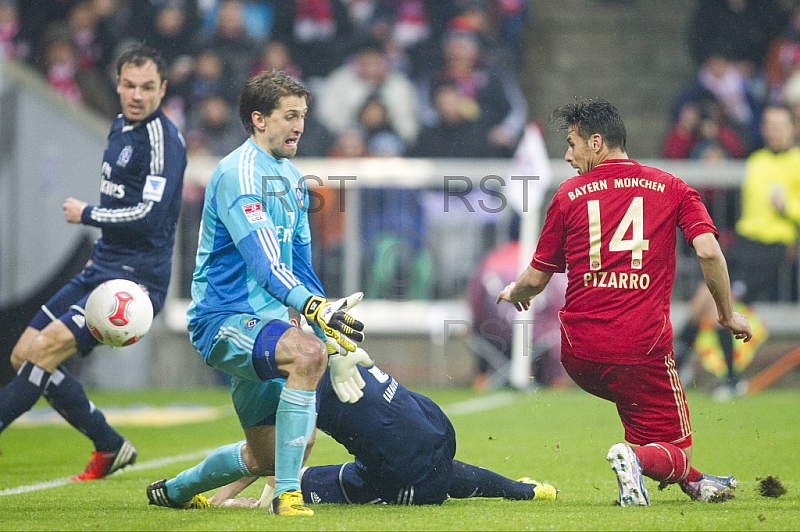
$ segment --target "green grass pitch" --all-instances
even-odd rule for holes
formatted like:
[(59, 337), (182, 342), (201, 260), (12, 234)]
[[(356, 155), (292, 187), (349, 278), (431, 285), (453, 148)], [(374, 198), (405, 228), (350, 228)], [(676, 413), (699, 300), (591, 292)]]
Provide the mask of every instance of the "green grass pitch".
[[(89, 393), (111, 418), (119, 412), (147, 412), (146, 406), (202, 405), (210, 408), (160, 409), (158, 414), (124, 417), (111, 422), (139, 448), (138, 464), (101, 482), (69, 483), (64, 480), (82, 469), (92, 447), (87, 439), (66, 425), (14, 424), (0, 436), (0, 530), (551, 530), (800, 530), (800, 427), (797, 422), (800, 391), (778, 390), (719, 404), (699, 392), (688, 392), (694, 432), (694, 464), (703, 472), (734, 475), (741, 481), (734, 500), (716, 504), (692, 502), (675, 486), (659, 492), (654, 481), (647, 481), (652, 508), (622, 508), (615, 506), (617, 483), (604, 457), (609, 446), (621, 440), (622, 431), (614, 406), (574, 389), (564, 391), (510, 392), (476, 395), (465, 389), (424, 389), (451, 417), (459, 438), (456, 458), (515, 478), (526, 476), (552, 483), (561, 490), (558, 502), (520, 502), (497, 499), (449, 500), (440, 507), (354, 506), (316, 505), (314, 518), (276, 518), (259, 509), (174, 510), (147, 506), (145, 488), (150, 481), (172, 476), (199, 461), (207, 450), (243, 438), (226, 389)], [(308, 465), (340, 463), (350, 456), (330, 438), (319, 437)], [(779, 477), (788, 490), (780, 499), (760, 496), (757, 479), (771, 475)], [(259, 480), (244, 493), (259, 498), (264, 482)], [(47, 412), (46, 404), (40, 404), (36, 412)]]

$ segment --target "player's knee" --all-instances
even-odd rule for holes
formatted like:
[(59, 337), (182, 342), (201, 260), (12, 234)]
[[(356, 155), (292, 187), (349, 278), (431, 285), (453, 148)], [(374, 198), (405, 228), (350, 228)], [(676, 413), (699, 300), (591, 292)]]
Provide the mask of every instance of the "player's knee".
[(324, 345), (317, 337), (296, 329), (291, 329), (285, 341), (281, 338), (281, 343), (287, 350), (292, 361), (291, 366), (291, 371), (300, 376), (314, 377), (319, 378), (324, 371), (327, 363), (327, 353)]
[(245, 465), (251, 476), (269, 476), (274, 475), (274, 460), (268, 456), (258, 456), (252, 452), (248, 445), (244, 445), (241, 451), (241, 455)]
[(274, 461), (264, 457), (257, 458), (254, 455), (250, 463), (246, 463), (248, 471), (254, 476), (268, 477), (269, 476), (274, 475)]
[(40, 334), (41, 332), (29, 326), (22, 334), (14, 346), (11, 353), (10, 361), (14, 371), (18, 371), (22, 364), (26, 361), (33, 342)]
[(13, 368), (15, 372), (19, 370), (23, 363), (25, 362), (27, 354), (27, 346), (22, 346), (18, 343), (13, 349), (10, 357), (10, 361)]
[(68, 358), (75, 352), (76, 342), (74, 337), (69, 330), (58, 322), (62, 326), (55, 328), (48, 327), (44, 329), (31, 341), (27, 350), (24, 354), (24, 359), (40, 366), (52, 370), (59, 364)]

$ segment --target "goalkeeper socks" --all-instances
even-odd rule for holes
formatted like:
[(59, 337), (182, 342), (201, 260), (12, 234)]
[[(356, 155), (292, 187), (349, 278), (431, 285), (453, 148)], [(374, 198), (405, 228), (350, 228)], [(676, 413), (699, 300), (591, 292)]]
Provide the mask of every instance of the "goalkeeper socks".
[(633, 447), (634, 452), (639, 460), (642, 468), (642, 473), (646, 476), (657, 481), (663, 481), (669, 483), (675, 483), (684, 479), (689, 470), (689, 463), (688, 459), (681, 449), (672, 444), (659, 442), (640, 446)]
[(514, 500), (529, 500), (534, 498), (534, 485), (518, 482), (486, 469), (453, 460), (453, 471), (450, 488), (448, 492), (449, 496), (455, 498), (486, 497), (501, 497)]
[(63, 365), (59, 365), (53, 373), (44, 390), (44, 396), (53, 408), (69, 423), (92, 440), (96, 451), (103, 452), (114, 452), (120, 449), (125, 440), (107, 423), (103, 414), (87, 397), (83, 387), (78, 381)]
[(191, 468), (181, 472), (175, 478), (166, 481), (167, 494), (174, 503), (182, 503), (190, 501), (194, 496), (212, 489), (218, 488), (243, 477), (251, 475), (245, 464), (241, 454), (245, 441), (220, 447), (211, 452), (202, 462)]
[(275, 486), (274, 497), (291, 490), (300, 490), (300, 483), (299, 478), (306, 446), (313, 430), (316, 413), (316, 393), (312, 391), (297, 390), (284, 387), (281, 393), (280, 399), (276, 414), (275, 473)]
[(734, 365), (734, 350), (733, 335), (727, 328), (718, 327), (717, 332), (719, 340), (723, 353), (727, 369), (727, 384), (730, 386), (734, 386), (738, 383), (738, 379)]
[(42, 394), (51, 374), (39, 366), (26, 360), (20, 368), (16, 376), (5, 386), (0, 391), (0, 431), (4, 430), (11, 423), (34, 406)]

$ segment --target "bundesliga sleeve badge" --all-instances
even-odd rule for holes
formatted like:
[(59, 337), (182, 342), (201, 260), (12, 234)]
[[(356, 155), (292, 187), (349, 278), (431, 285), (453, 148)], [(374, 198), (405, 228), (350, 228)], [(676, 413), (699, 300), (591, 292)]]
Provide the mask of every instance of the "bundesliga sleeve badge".
[(265, 221), (266, 219), (262, 204), (259, 201), (254, 203), (247, 204), (242, 206), (246, 219), (252, 224)]

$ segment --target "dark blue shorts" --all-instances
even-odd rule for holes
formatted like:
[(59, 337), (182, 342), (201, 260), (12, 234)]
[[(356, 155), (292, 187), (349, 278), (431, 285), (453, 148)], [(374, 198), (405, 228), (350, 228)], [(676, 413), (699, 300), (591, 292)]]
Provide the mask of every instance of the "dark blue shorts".
[[(86, 267), (59, 290), (37, 313), (28, 325), (34, 329), (41, 330), (52, 322), (58, 320), (65, 324), (72, 333), (76, 340), (78, 353), (82, 356), (88, 355), (98, 342), (91, 334), (85, 324), (84, 309), (86, 301), (93, 290), (102, 283), (111, 279), (124, 278), (118, 270), (105, 269), (95, 264)], [(145, 286), (141, 285), (150, 296), (155, 316), (163, 309), (166, 293), (151, 290)], [(139, 283), (135, 278), (130, 280)]]
[(305, 502), (309, 504), (329, 503), (346, 504), (388, 504), (411, 505), (440, 505), (447, 499), (452, 477), (455, 442), (455, 431), (448, 433), (448, 439), (452, 438), (452, 444), (445, 447), (435, 456), (431, 457), (429, 474), (413, 485), (405, 485), (391, 478), (377, 478), (359, 461), (336, 465), (308, 467), (301, 478), (301, 487)]

